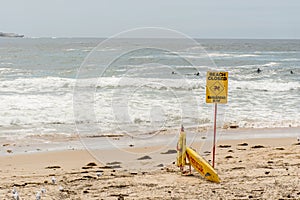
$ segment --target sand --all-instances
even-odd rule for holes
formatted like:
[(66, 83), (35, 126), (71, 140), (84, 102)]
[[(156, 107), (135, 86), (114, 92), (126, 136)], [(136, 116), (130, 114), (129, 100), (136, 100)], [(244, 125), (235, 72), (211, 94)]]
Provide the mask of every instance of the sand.
[[(153, 160), (167, 156), (172, 158), (169, 163), (154, 167), (150, 170), (135, 170), (131, 168), (126, 168), (122, 165), (124, 161), (101, 165), (89, 151), (83, 150), (70, 150), (16, 154), (12, 152), (0, 157), (0, 199), (12, 199), (12, 191), (14, 187), (18, 192), (21, 199), (35, 199), (38, 191), (45, 190), (41, 199), (59, 200), (64, 199), (135, 199), (300, 199), (300, 145), (295, 137), (290, 138), (259, 138), (218, 141), (216, 152), (216, 169), (221, 179), (221, 184), (209, 182), (204, 179), (194, 170), (192, 176), (181, 175), (175, 164), (176, 153), (164, 154), (158, 153), (145, 160), (138, 160), (140, 154), (136, 155), (136, 164)], [(211, 153), (205, 156), (206, 160), (211, 160)], [(52, 184), (52, 177), (56, 178), (56, 182)], [(143, 151), (143, 148), (137, 148), (136, 151)]]

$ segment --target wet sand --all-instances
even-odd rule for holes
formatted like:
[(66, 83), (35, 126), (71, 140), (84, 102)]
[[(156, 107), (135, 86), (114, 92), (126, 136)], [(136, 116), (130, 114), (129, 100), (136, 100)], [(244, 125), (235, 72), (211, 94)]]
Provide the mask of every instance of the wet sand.
[[(43, 199), (117, 199), (300, 199), (300, 145), (295, 137), (287, 138), (257, 138), (230, 140), (219, 140), (217, 145), (216, 158), (216, 169), (221, 179), (221, 184), (209, 182), (204, 179), (194, 170), (192, 176), (182, 176), (175, 164), (176, 154), (171, 148), (169, 152), (164, 149), (154, 145), (146, 147), (137, 147), (127, 148), (138, 154), (130, 153), (128, 157), (108, 163), (101, 163), (95, 158), (94, 153), (86, 150), (67, 149), (69, 150), (17, 154), (12, 152), (0, 157), (0, 199), (12, 199), (12, 191), (15, 186), (21, 199), (35, 199), (37, 191), (46, 190), (41, 195)], [(103, 153), (112, 156), (119, 153), (115, 150), (98, 150)], [(205, 159), (211, 160), (212, 155), (206, 151)], [(139, 167), (147, 164), (153, 168), (143, 169)], [(159, 165), (158, 159), (169, 161)], [(130, 161), (131, 167), (126, 167), (126, 160)], [(192, 143), (196, 149), (200, 142)], [(51, 182), (53, 177), (56, 179), (55, 183)], [(2, 150), (7, 147), (2, 144)], [(148, 155), (149, 151), (155, 153)]]

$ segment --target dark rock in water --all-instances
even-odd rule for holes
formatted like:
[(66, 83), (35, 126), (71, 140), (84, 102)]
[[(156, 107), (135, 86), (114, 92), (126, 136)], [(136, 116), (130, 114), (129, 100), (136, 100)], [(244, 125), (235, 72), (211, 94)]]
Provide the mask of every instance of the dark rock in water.
[(226, 156), (225, 158), (227, 159), (232, 158), (234, 157), (232, 156)]
[(162, 154), (176, 154), (178, 152), (175, 150), (171, 150), (171, 149), (165, 152), (160, 153)]
[(159, 165), (156, 166), (158, 167), (164, 167), (164, 165), (163, 164), (159, 164)]
[(142, 160), (153, 159), (149, 156), (144, 156), (137, 159), (138, 160)]

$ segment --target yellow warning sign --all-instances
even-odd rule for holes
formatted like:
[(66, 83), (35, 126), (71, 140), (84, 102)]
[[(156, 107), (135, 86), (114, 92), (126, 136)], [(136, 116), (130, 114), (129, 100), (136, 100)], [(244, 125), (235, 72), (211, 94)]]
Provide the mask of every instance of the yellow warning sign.
[(227, 103), (228, 87), (228, 72), (207, 72), (206, 89), (206, 103), (223, 103), (223, 104)]

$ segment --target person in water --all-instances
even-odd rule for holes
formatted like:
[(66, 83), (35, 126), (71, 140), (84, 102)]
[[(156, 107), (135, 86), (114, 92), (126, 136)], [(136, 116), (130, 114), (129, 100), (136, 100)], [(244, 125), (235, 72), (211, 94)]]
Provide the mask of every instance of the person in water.
[(293, 74), (293, 71), (291, 69), (290, 74)]
[(261, 69), (259, 67), (257, 70), (257, 73), (260, 73), (261, 71)]

